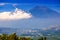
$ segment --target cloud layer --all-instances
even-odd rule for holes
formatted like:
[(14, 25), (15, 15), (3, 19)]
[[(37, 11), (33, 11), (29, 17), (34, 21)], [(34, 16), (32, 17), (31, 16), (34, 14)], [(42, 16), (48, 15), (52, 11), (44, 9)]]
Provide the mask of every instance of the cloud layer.
[(1, 12), (0, 15), (0, 20), (10, 20), (21, 19), (27, 19), (32, 17), (33, 16), (29, 13), (25, 13), (27, 12), (21, 10), (17, 8), (16, 8), (14, 12)]

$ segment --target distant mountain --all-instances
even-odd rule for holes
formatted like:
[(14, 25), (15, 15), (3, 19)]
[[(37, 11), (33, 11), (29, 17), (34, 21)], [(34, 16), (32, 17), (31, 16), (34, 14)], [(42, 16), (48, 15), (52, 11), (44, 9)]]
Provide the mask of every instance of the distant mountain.
[(49, 18), (60, 17), (60, 13), (59, 13), (56, 11), (44, 6), (35, 6), (35, 7), (29, 10), (30, 13), (31, 11), (31, 13), (34, 17), (41, 18)]
[(29, 29), (25, 30), (27, 29), (14, 28), (0, 28), (0, 34), (4, 34), (5, 33), (6, 34), (17, 33), (17, 35), (26, 36), (45, 36), (56, 35), (60, 35), (60, 28), (59, 30), (51, 29), (46, 30), (36, 29)]
[(31, 29), (26, 29), (14, 28), (0, 28), (0, 34), (9, 34), (16, 33), (17, 35), (26, 36), (36, 36), (41, 35), (42, 37), (42, 34), (40, 34), (39, 30)]
[(52, 26), (45, 29), (48, 30), (57, 30), (55, 31), (60, 30), (60, 26)]
[(54, 27), (47, 28), (45, 29), (43, 34), (46, 35), (60, 35), (60, 26), (52, 26)]

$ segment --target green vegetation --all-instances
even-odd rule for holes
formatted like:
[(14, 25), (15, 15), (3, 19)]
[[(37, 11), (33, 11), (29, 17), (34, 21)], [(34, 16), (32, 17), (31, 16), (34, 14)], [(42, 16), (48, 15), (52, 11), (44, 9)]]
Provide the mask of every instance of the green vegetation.
[[(8, 35), (9, 34), (4, 34), (0, 35), (0, 40), (34, 40), (34, 38), (30, 37), (24, 37), (20, 36), (22, 37), (16, 35), (16, 33), (15, 33)], [(37, 40), (46, 40), (46, 37), (38, 37)]]
[(0, 34), (0, 40), (60, 40), (60, 36), (56, 35), (57, 36), (53, 35), (55, 36), (17, 36), (16, 33), (11, 34), (7, 35), (9, 34)]

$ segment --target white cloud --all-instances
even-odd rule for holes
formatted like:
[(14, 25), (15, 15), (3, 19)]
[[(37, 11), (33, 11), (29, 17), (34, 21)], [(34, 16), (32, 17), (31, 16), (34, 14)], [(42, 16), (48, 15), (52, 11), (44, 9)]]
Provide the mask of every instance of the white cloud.
[(5, 5), (5, 3), (0, 3), (0, 7), (1, 6)]
[(32, 17), (33, 16), (29, 13), (24, 12), (26, 11), (19, 10), (17, 7), (14, 12), (4, 12), (0, 13), (0, 20), (11, 20), (22, 19), (27, 19)]

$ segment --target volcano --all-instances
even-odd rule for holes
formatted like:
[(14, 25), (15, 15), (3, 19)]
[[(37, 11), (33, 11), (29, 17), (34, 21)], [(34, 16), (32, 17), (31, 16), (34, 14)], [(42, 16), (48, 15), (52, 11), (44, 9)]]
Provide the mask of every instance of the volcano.
[(34, 7), (28, 11), (32, 13), (31, 14), (35, 17), (40, 18), (55, 18), (60, 17), (60, 13), (50, 8), (43, 6), (36, 6)]

